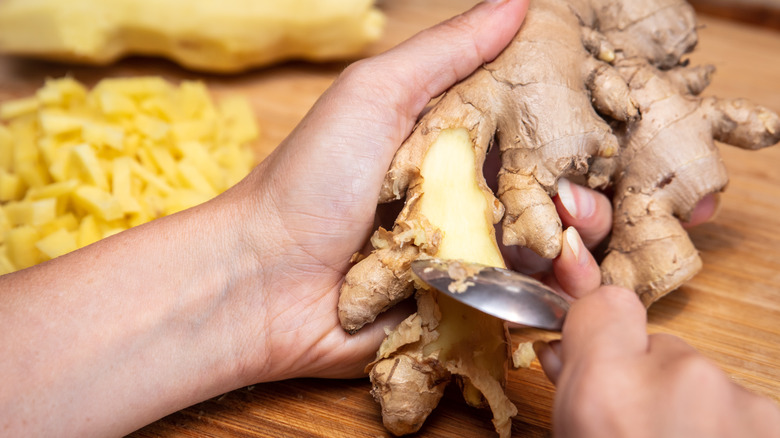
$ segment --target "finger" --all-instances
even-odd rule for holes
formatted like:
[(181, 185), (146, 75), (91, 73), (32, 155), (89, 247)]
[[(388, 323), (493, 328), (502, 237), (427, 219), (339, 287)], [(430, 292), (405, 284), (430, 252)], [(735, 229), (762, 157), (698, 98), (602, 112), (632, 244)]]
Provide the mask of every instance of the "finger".
[(543, 341), (538, 341), (534, 342), (533, 347), (536, 355), (547, 377), (553, 384), (557, 384), (558, 378), (562, 369), (561, 352), (561, 343), (559, 340), (555, 340), (548, 343)]
[(682, 223), (683, 227), (688, 228), (707, 222), (716, 216), (720, 208), (720, 195), (716, 193), (712, 194), (709, 194), (698, 203), (692, 212), (689, 220)]
[(557, 283), (563, 292), (573, 298), (578, 299), (597, 288), (601, 285), (601, 273), (597, 263), (582, 241), (575, 227), (570, 227), (563, 232), (563, 243), (560, 256), (553, 260), (553, 270)]
[(599, 244), (610, 232), (612, 224), (612, 210), (611, 203), (605, 195), (590, 189), (572, 183), (566, 179), (559, 179), (558, 184), (558, 192), (554, 199), (557, 210), (564, 226), (575, 227), (581, 235), (582, 240), (587, 248), (592, 248)]
[(503, 227), (496, 227), (497, 231), (497, 238), (502, 256), (508, 269), (520, 272), (529, 275), (533, 275), (550, 272), (552, 261), (540, 256), (528, 248), (514, 245), (508, 246), (503, 245), (500, 240), (501, 236), (499, 230)]
[(611, 360), (646, 353), (648, 342), (646, 330), (646, 309), (633, 291), (615, 286), (604, 286), (574, 302), (569, 310), (564, 324), (562, 336), (563, 366), (569, 363), (575, 364), (581, 362)]

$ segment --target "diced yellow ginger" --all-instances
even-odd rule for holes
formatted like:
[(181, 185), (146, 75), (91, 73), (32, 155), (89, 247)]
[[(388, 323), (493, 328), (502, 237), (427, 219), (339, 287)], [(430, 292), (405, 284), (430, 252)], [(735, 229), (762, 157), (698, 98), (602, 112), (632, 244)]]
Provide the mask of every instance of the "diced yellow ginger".
[(142, 205), (141, 211), (137, 213), (129, 213), (126, 221), (129, 228), (135, 227), (136, 226), (141, 225), (152, 220), (157, 218), (146, 212)]
[(226, 98), (219, 102), (219, 110), (223, 123), (223, 131), (224, 135), (223, 140), (240, 144), (251, 140), (257, 137), (259, 133), (254, 118), (253, 112), (247, 100), (233, 96)]
[(258, 133), (249, 104), (233, 98), (215, 107), (207, 88), (201, 82), (185, 81), (176, 87), (159, 77), (106, 79), (102, 81), (91, 91), (72, 78), (48, 80), (34, 96), (0, 104), (7, 122), (0, 125), (0, 244), (8, 262), (0, 261), (0, 272), (26, 267), (132, 227), (204, 202), (246, 175), (255, 161), (249, 143)]
[(123, 128), (117, 124), (103, 123), (90, 121), (85, 123), (82, 133), (84, 141), (92, 145), (99, 147), (105, 145), (121, 152), (124, 148), (125, 133)]
[(46, 236), (60, 229), (64, 229), (68, 231), (77, 231), (79, 227), (79, 221), (71, 211), (58, 216), (53, 220), (39, 227), (40, 235)]
[(169, 215), (200, 204), (209, 200), (210, 196), (196, 190), (184, 189), (178, 189), (174, 196), (167, 197), (164, 201), (164, 214)]
[(156, 166), (161, 172), (164, 177), (169, 184), (176, 184), (178, 181), (178, 167), (175, 159), (168, 149), (160, 147), (151, 147), (148, 151), (152, 160)]
[(13, 265), (19, 269), (23, 269), (37, 264), (42, 260), (41, 253), (35, 245), (40, 238), (40, 236), (36, 228), (31, 225), (22, 225), (7, 231), (5, 238), (5, 245), (8, 256)]
[(73, 194), (74, 203), (98, 218), (109, 221), (123, 217), (123, 212), (118, 200), (109, 193), (96, 187), (85, 185), (76, 189)]
[(56, 231), (37, 241), (35, 245), (38, 250), (42, 253), (44, 259), (51, 259), (78, 249), (76, 238), (73, 233), (63, 228), (61, 228)]
[(226, 173), (228, 186), (232, 186), (246, 176), (251, 166), (252, 160), (251, 156), (243, 150), (235, 145), (227, 144), (222, 149), (216, 152), (217, 159), (221, 166), (226, 169)]
[(12, 228), (12, 225), (4, 209), (0, 207), (0, 244), (4, 244), (3, 243), (5, 239), (6, 232)]
[(53, 220), (57, 217), (57, 208), (56, 199), (52, 198), (48, 198), (35, 201), (30, 201), (26, 200), (8, 203), (4, 207), (5, 212), (11, 224), (15, 226), (24, 225), (41, 226)]
[(173, 193), (173, 188), (151, 170), (143, 166), (136, 161), (128, 159), (128, 164), (133, 175), (138, 177), (146, 183), (147, 185), (152, 187), (156, 190), (166, 195)]
[(110, 78), (102, 80), (93, 90), (97, 93), (107, 90), (118, 93), (129, 98), (134, 99), (150, 96), (166, 95), (172, 91), (172, 85), (161, 77), (155, 76), (139, 77)]
[(205, 85), (201, 82), (187, 81), (183, 81), (180, 85), (180, 90), (181, 108), (184, 112), (185, 119), (201, 119), (216, 118), (216, 112), (214, 111), (208, 91)]
[(41, 105), (48, 106), (57, 106), (63, 108), (68, 108), (73, 104), (83, 101), (87, 94), (86, 87), (71, 77), (66, 77), (56, 80), (51, 79), (47, 80), (42, 88), (37, 91), (36, 96)]
[(136, 104), (131, 98), (113, 89), (108, 88), (99, 91), (95, 90), (96, 94), (95, 93), (96, 98), (99, 103), (99, 107), (107, 116), (128, 115), (132, 115), (138, 112)]
[(7, 250), (5, 245), (0, 245), (0, 275), (2, 275), (13, 272), (17, 269), (11, 261), (7, 254)]
[(37, 129), (37, 123), (34, 117), (20, 117), (11, 121), (8, 126), (13, 138), (13, 160), (12, 165), (14, 170), (16, 171), (25, 165), (38, 162), (40, 155), (36, 145)]
[(39, 107), (39, 101), (34, 97), (30, 97), (3, 102), (0, 106), (0, 120), (9, 120), (21, 116), (34, 113)]
[(167, 95), (163, 96), (152, 96), (141, 101), (141, 111), (150, 116), (168, 123), (179, 118), (180, 111), (178, 107), (173, 104), (173, 100)]
[(119, 203), (124, 214), (138, 213), (142, 210), (138, 201), (133, 195), (132, 189), (131, 172), (128, 160), (114, 160), (112, 164), (113, 165), (112, 178), (112, 194)]
[(217, 120), (211, 120), (205, 121), (197, 119), (199, 120), (184, 120), (173, 122), (171, 125), (171, 130), (173, 138), (177, 143), (193, 141), (214, 141), (215, 127), (218, 126)]
[(59, 109), (42, 109), (39, 114), (39, 120), (40, 126), (44, 135), (53, 136), (80, 131), (85, 121), (83, 117), (76, 115), (70, 114), (63, 110)]
[(51, 177), (42, 163), (35, 161), (37, 162), (25, 163), (19, 166), (16, 171), (28, 188), (32, 188), (41, 187), (51, 182)]
[(214, 196), (216, 192), (204, 175), (197, 167), (187, 162), (181, 161), (178, 166), (181, 178), (185, 187), (191, 188), (199, 192), (209, 196)]
[(0, 169), (10, 172), (12, 171), (14, 155), (13, 148), (13, 139), (10, 130), (0, 123)]
[(77, 179), (71, 179), (66, 181), (56, 182), (41, 187), (33, 188), (27, 191), (26, 199), (32, 200), (36, 200), (48, 198), (52, 198), (65, 197), (71, 195), (76, 188), (81, 184)]
[[(138, 199), (142, 207), (144, 214), (151, 218), (157, 218), (163, 216), (165, 209), (165, 200), (167, 196), (162, 194), (152, 186), (147, 186), (140, 195)], [(172, 191), (169, 195), (173, 193)]]
[(14, 174), (0, 168), (0, 202), (13, 201), (21, 199), (24, 195), (26, 187), (18, 174)]
[(84, 143), (77, 146), (72, 149), (72, 156), (82, 173), (82, 179), (86, 182), (94, 185), (103, 190), (108, 190), (108, 181), (105, 173), (92, 146), (86, 143)]
[(142, 113), (136, 116), (135, 120), (135, 124), (139, 132), (149, 139), (157, 141), (164, 139), (168, 134), (170, 130), (169, 124), (158, 118), (149, 116)]
[(89, 245), (101, 239), (103, 237), (94, 215), (89, 214), (84, 216), (79, 225), (77, 235), (77, 243), (79, 248)]
[(177, 148), (178, 152), (182, 155), (181, 163), (187, 163), (198, 169), (209, 182), (211, 186), (221, 191), (227, 188), (225, 174), (203, 143), (192, 141), (178, 143)]
[(115, 234), (117, 234), (127, 229), (128, 227), (126, 222), (124, 219), (120, 219), (107, 221), (98, 219), (97, 224), (101, 234), (101, 238), (105, 238)]

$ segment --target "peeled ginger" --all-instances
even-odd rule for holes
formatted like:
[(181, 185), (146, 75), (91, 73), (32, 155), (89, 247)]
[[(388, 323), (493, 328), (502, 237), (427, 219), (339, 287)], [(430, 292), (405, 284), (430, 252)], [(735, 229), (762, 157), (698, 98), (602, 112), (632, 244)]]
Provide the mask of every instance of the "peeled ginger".
[(107, 64), (127, 55), (163, 56), (193, 70), (224, 73), (231, 73), (290, 59), (325, 61), (359, 56), (367, 45), (381, 37), (385, 17), (373, 4), (373, 0), (218, 0), (2, 0), (0, 4), (0, 52), (40, 58), (94, 64)]

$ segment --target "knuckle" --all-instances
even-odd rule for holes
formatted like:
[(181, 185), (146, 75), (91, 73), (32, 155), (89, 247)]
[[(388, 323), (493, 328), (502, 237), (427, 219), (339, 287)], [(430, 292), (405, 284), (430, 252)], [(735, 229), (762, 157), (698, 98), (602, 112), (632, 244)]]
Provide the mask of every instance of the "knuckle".
[(691, 353), (683, 356), (681, 367), (684, 375), (690, 376), (692, 378), (698, 378), (705, 381), (720, 380), (724, 377), (720, 369), (710, 362), (697, 354)]
[(673, 362), (670, 367), (669, 374), (673, 385), (678, 388), (686, 388), (694, 390), (698, 388), (713, 388), (727, 382), (725, 375), (718, 367), (696, 352), (692, 350), (691, 351), (680, 353)]
[(597, 299), (603, 301), (605, 305), (614, 308), (618, 308), (614, 311), (629, 312), (639, 312), (646, 313), (646, 308), (642, 305), (635, 292), (625, 288), (617, 286), (608, 285), (600, 288), (592, 295)]
[(375, 61), (369, 58), (356, 61), (345, 68), (339, 76), (339, 81), (343, 83), (356, 83), (361, 84), (367, 82), (375, 70)]

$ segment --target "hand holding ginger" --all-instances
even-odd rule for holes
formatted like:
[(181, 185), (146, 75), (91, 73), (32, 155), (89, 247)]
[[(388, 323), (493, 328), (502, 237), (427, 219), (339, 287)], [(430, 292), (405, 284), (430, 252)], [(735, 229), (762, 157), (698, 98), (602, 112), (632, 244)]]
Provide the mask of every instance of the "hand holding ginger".
[[(521, 3), (482, 4), (468, 14), (430, 30), (374, 59), (359, 62), (347, 69), (285, 142), (246, 179), (217, 198), (195, 208), (137, 227), (41, 265), (0, 277), (0, 339), (5, 359), (0, 362), (0, 430), (15, 436), (53, 435), (92, 436), (122, 435), (181, 408), (248, 384), (294, 377), (357, 377), (374, 354), (383, 335), (383, 323), (357, 336), (347, 335), (340, 326), (335, 312), (339, 286), (348, 267), (350, 255), (361, 248), (371, 230), (381, 181), (396, 149), (409, 132), (428, 100), (496, 55), (514, 34), (521, 19)], [(400, 318), (390, 314), (387, 324), (392, 326)]]

